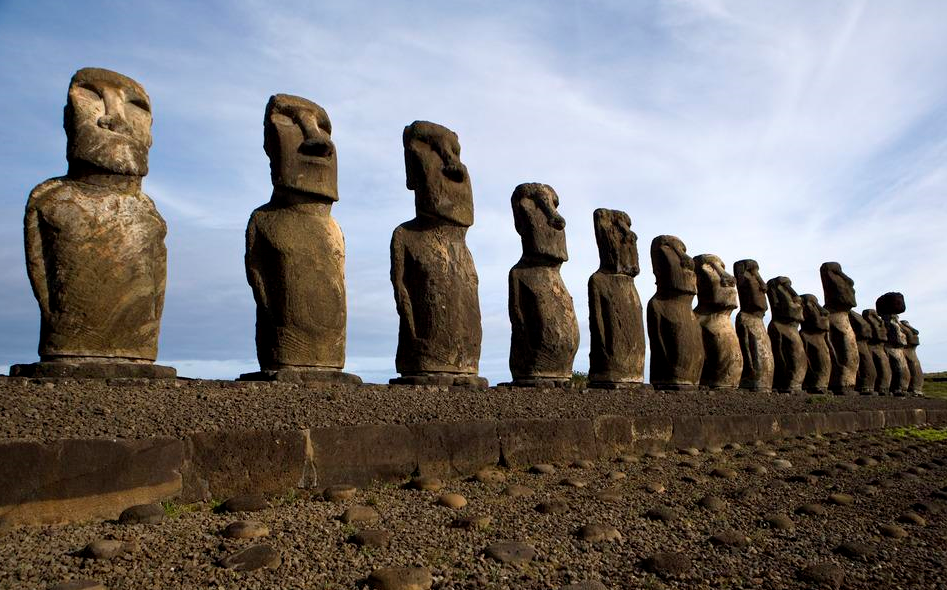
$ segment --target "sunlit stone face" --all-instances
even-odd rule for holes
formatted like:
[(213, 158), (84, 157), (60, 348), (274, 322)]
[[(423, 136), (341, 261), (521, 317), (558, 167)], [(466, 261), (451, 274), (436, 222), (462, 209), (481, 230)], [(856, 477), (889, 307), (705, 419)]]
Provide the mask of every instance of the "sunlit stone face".
[(460, 147), (458, 136), (446, 127), (425, 121), (416, 121), (404, 129), (403, 140), (406, 170), (406, 187), (414, 192), (417, 214), (441, 219), (455, 225), (470, 227), (473, 223), (473, 200), (471, 182), (467, 169), (460, 159)]
[(734, 274), (737, 285), (741, 311), (752, 313), (766, 312), (767, 308), (767, 285), (760, 275), (758, 263), (754, 260), (747, 259), (734, 262)]
[(831, 311), (846, 311), (856, 306), (855, 290), (853, 280), (844, 273), (838, 262), (827, 262), (820, 266), (820, 274), (825, 296), (825, 307)]
[(697, 294), (697, 287), (694, 260), (687, 255), (684, 243), (678, 237), (667, 235), (656, 236), (652, 242), (650, 251), (651, 255), (653, 271), (655, 275), (658, 295), (671, 296), (682, 294)]
[(559, 197), (551, 186), (539, 183), (525, 183), (517, 186), (511, 198), (515, 228), (522, 239), (523, 251), (525, 256), (542, 258), (556, 263), (568, 261), (565, 231), (565, 219), (558, 213)]
[(734, 277), (727, 273), (724, 263), (718, 256), (710, 254), (704, 254), (698, 256), (694, 259), (698, 291), (698, 297), (702, 307), (719, 310), (726, 309), (735, 309), (737, 305), (737, 291)]
[(278, 94), (271, 97), (266, 109), (264, 125), (264, 148), (271, 161), (271, 177), (274, 187), (284, 188), (318, 196), (333, 201), (338, 201), (337, 174), (337, 153), (331, 138), (331, 123), (325, 110), (315, 103), (297, 96)]
[(141, 85), (127, 77), (112, 71), (95, 68), (84, 68), (76, 73), (71, 80), (64, 116), (64, 126), (67, 136), (67, 160), (72, 164), (84, 164), (108, 173), (138, 176), (145, 176), (148, 171), (148, 151), (152, 142), (151, 131), (152, 117), (150, 100)]
[(827, 332), (829, 329), (829, 312), (822, 306), (814, 295), (809, 294), (805, 294), (801, 296), (803, 311), (803, 328), (811, 332)]
[(600, 258), (600, 266), (603, 271), (635, 277), (640, 273), (637, 245), (637, 235), (631, 229), (631, 221), (629, 216), (622, 211), (605, 209), (596, 209), (593, 214), (594, 230)]
[(785, 277), (776, 277), (767, 281), (767, 294), (772, 309), (773, 317), (784, 322), (801, 322), (803, 319), (803, 306), (801, 298), (793, 288), (790, 278)]

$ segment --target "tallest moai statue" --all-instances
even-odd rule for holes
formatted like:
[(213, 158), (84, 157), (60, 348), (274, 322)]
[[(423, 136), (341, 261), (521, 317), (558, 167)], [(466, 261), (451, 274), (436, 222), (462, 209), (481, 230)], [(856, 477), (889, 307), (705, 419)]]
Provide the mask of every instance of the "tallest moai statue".
[(154, 365), (166, 282), (165, 224), (150, 198), (141, 191), (142, 178), (147, 174), (152, 118), (150, 98), (139, 83), (114, 71), (84, 67), (71, 78), (64, 115), (68, 168), (66, 176), (45, 181), (30, 192), (25, 218), (25, 248), (28, 275), (41, 312), (40, 363), (11, 366), (11, 375), (43, 377), (129, 377), (174, 378), (175, 369)]

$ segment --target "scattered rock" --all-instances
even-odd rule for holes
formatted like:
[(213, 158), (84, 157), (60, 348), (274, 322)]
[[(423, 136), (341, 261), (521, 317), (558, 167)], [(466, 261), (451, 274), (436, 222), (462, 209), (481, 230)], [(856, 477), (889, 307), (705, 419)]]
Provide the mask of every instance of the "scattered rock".
[(727, 503), (719, 497), (712, 495), (706, 495), (698, 500), (697, 504), (701, 507), (712, 512), (719, 512), (726, 509)]
[(643, 455), (647, 458), (652, 459), (662, 459), (666, 458), (666, 454), (664, 451), (656, 450), (648, 451)]
[(498, 484), (503, 483), (507, 480), (505, 474), (498, 470), (491, 468), (485, 468), (477, 472), (474, 477), (475, 480), (481, 483), (488, 484)]
[(692, 456), (696, 456), (700, 455), (700, 450), (694, 447), (688, 447), (684, 448), (678, 449), (678, 453), (687, 455)]
[(742, 449), (743, 448), (741, 444), (736, 442), (731, 442), (724, 445), (725, 449), (733, 451), (737, 451)]
[(940, 514), (943, 510), (943, 508), (939, 503), (923, 501), (921, 502), (917, 502), (911, 505), (911, 509), (916, 513), (932, 515)]
[(798, 514), (812, 516), (818, 516), (825, 515), (827, 511), (823, 505), (816, 503), (807, 503), (798, 507), (795, 512)]
[(223, 537), (238, 539), (249, 539), (269, 536), (270, 532), (268, 527), (264, 524), (258, 521), (240, 520), (228, 524), (222, 532)]
[(793, 467), (793, 464), (789, 461), (785, 459), (774, 459), (772, 463), (775, 469), (789, 469)]
[(852, 559), (863, 559), (872, 555), (875, 551), (876, 547), (871, 544), (855, 541), (847, 541), (835, 548), (834, 552), (849, 558)]
[(584, 459), (579, 459), (572, 463), (572, 467), (582, 469), (590, 469), (594, 467), (594, 463), (590, 460)]
[(860, 457), (855, 460), (855, 462), (857, 465), (865, 467), (873, 467), (878, 465), (878, 461), (876, 459), (869, 457)]
[(428, 568), (410, 567), (392, 567), (375, 570), (368, 576), (368, 586), (375, 590), (427, 590), (431, 588), (433, 581), (431, 572)]
[(492, 517), (488, 515), (470, 515), (454, 519), (450, 524), (451, 528), (458, 528), (466, 530), (483, 529), (489, 527), (492, 522)]
[(579, 479), (575, 478), (565, 478), (558, 483), (563, 486), (578, 488), (584, 488), (587, 484), (583, 481)]
[(161, 522), (165, 516), (165, 511), (161, 504), (155, 503), (151, 504), (143, 504), (130, 507), (125, 509), (120, 515), (118, 521), (121, 524), (156, 524)]
[(770, 514), (764, 517), (764, 521), (772, 528), (778, 530), (790, 530), (794, 529), (794, 524), (790, 517), (784, 513), (773, 513), (775, 514)]
[(855, 493), (860, 495), (867, 496), (871, 497), (877, 495), (880, 491), (878, 487), (871, 485), (865, 484), (867, 485), (862, 485), (855, 488)]
[(589, 542), (614, 541), (618, 541), (622, 539), (621, 535), (615, 527), (599, 524), (587, 524), (578, 529), (576, 536), (581, 539)]
[(622, 455), (617, 458), (618, 463), (630, 464), (634, 464), (639, 463), (640, 459), (636, 456), (632, 455), (627, 455)]
[(534, 490), (526, 486), (521, 485), (517, 484), (512, 484), (504, 489), (501, 493), (504, 495), (512, 497), (523, 497), (532, 495), (534, 492)]
[(688, 572), (692, 566), (690, 558), (686, 555), (682, 553), (662, 552), (653, 555), (645, 559), (642, 563), (642, 567), (645, 571), (656, 574), (663, 577), (678, 576), (682, 575)]
[(896, 521), (900, 523), (913, 525), (920, 526), (926, 526), (926, 520), (922, 517), (916, 513), (912, 511), (906, 511), (906, 512), (897, 517)]
[(279, 553), (268, 545), (263, 544), (259, 545), (255, 545), (223, 558), (218, 561), (218, 566), (235, 571), (250, 571), (260, 569), (276, 569), (281, 565), (282, 559)]
[(358, 489), (355, 486), (347, 484), (337, 484), (326, 487), (323, 491), (322, 495), (325, 500), (337, 503), (353, 499)]
[(627, 474), (621, 471), (609, 471), (606, 476), (607, 479), (615, 481), (625, 479), (627, 476)]
[(512, 541), (502, 541), (491, 544), (484, 550), (484, 554), (488, 557), (506, 564), (515, 564), (528, 562), (535, 558), (536, 553), (535, 549), (530, 546), (523, 543)]
[(537, 464), (530, 467), (529, 472), (535, 474), (546, 475), (550, 475), (556, 473), (556, 467), (550, 464)]
[(879, 526), (879, 532), (882, 536), (895, 539), (900, 539), (908, 536), (908, 532), (903, 528), (897, 525), (891, 524), (884, 524)]
[(725, 467), (715, 467), (710, 473), (711, 476), (720, 478), (725, 479), (732, 479), (737, 476), (737, 472), (733, 469)]
[(692, 459), (684, 459), (678, 463), (678, 466), (692, 469), (696, 469), (700, 467), (700, 462), (696, 460)]
[(742, 533), (733, 529), (728, 529), (712, 535), (710, 539), (711, 544), (721, 546), (741, 548), (748, 546), (750, 539)]
[(380, 529), (366, 529), (357, 532), (349, 537), (348, 541), (356, 545), (373, 548), (380, 548), (387, 547), (390, 543), (392, 535), (388, 531)]
[(600, 491), (595, 494), (596, 499), (602, 502), (609, 503), (615, 503), (622, 500), (623, 496), (621, 491), (613, 488), (608, 488)]
[(443, 482), (440, 478), (425, 476), (420, 476), (412, 478), (407, 487), (415, 490), (436, 492), (441, 490), (444, 486)]
[(749, 473), (759, 476), (764, 475), (768, 473), (768, 469), (761, 465), (753, 464), (746, 467), (745, 470)]
[(762, 456), (773, 458), (777, 456), (777, 454), (775, 451), (767, 449), (762, 449), (756, 452), (757, 455)]
[(844, 579), (844, 570), (839, 566), (833, 563), (826, 562), (822, 563), (811, 564), (802, 569), (799, 574), (801, 580), (823, 587), (827, 587), (836, 590), (840, 588)]
[(647, 519), (665, 522), (672, 522), (678, 518), (677, 512), (669, 506), (662, 505), (649, 509), (644, 515)]
[(459, 509), (465, 507), (468, 503), (465, 497), (456, 493), (448, 493), (440, 496), (436, 501), (436, 505), (444, 506), (453, 509)]
[(553, 498), (540, 503), (536, 507), (537, 511), (543, 514), (557, 514), (565, 512), (569, 509), (568, 503), (565, 500), (557, 498)]
[(842, 493), (834, 493), (829, 495), (828, 500), (831, 503), (840, 506), (851, 506), (854, 502), (854, 497), (850, 495)]
[(719, 446), (708, 446), (706, 449), (707, 452), (714, 455), (723, 453), (723, 448)]
[(231, 513), (240, 512), (252, 512), (261, 511), (267, 509), (268, 505), (265, 498), (260, 494), (245, 494), (232, 497), (228, 499), (217, 508), (221, 512)]
[(375, 510), (367, 506), (357, 505), (349, 508), (340, 516), (340, 520), (344, 523), (348, 524), (353, 523), (374, 523), (380, 521), (380, 516)]
[(667, 490), (663, 483), (655, 481), (646, 483), (644, 489), (651, 493), (663, 493)]
[(786, 478), (785, 481), (792, 483), (802, 483), (806, 484), (811, 485), (818, 483), (818, 478), (815, 476), (810, 474), (802, 475), (797, 474)]
[(845, 462), (841, 462), (834, 465), (838, 470), (848, 472), (853, 472), (857, 471), (858, 467), (855, 463)]
[(741, 489), (736, 492), (736, 497), (744, 501), (750, 502), (758, 500), (762, 497), (762, 490), (756, 486), (750, 486)]
[(131, 552), (135, 552), (139, 549), (136, 541), (128, 542), (112, 539), (99, 539), (89, 543), (79, 552), (79, 556), (84, 558), (97, 560), (106, 559), (112, 559)]

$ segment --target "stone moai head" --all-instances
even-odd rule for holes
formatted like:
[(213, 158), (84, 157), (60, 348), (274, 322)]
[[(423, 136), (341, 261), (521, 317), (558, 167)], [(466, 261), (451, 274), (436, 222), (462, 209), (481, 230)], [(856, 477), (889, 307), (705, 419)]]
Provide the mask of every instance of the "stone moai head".
[(867, 341), (872, 339), (873, 329), (870, 323), (860, 314), (853, 310), (849, 310), (849, 320), (857, 340), (858, 341)]
[(833, 312), (849, 310), (856, 306), (855, 290), (853, 280), (844, 273), (838, 262), (825, 262), (820, 267), (820, 274), (824, 292), (825, 306), (828, 310)]
[(881, 296), (876, 301), (876, 307), (877, 313), (883, 316), (897, 315), (904, 312), (906, 309), (904, 298), (902, 294), (897, 292), (888, 292)]
[(769, 280), (767, 284), (767, 292), (774, 319), (783, 323), (798, 322), (803, 321), (802, 301), (800, 297), (792, 287), (791, 279), (780, 276)]
[(640, 273), (637, 245), (637, 235), (631, 229), (631, 221), (629, 216), (623, 211), (600, 208), (594, 211), (593, 216), (594, 230), (600, 258), (600, 272), (615, 274), (623, 274), (635, 277)]
[(866, 309), (862, 311), (862, 316), (871, 327), (871, 333), (870, 340), (874, 342), (887, 342), (887, 330), (884, 321), (875, 309)]
[(808, 332), (828, 332), (830, 326), (829, 319), (829, 312), (819, 302), (817, 296), (810, 294), (805, 294), (801, 296), (803, 312), (803, 317), (802, 328)]
[(71, 170), (84, 169), (89, 171), (142, 177), (148, 173), (148, 153), (152, 142), (151, 129), (152, 119), (150, 99), (140, 84), (124, 75), (108, 70), (96, 68), (82, 68), (71, 79), (64, 114), (64, 127), (67, 138), (67, 159)]
[(736, 282), (741, 312), (756, 314), (763, 314), (767, 309), (767, 285), (760, 275), (758, 263), (750, 258), (734, 262), (733, 271)]
[(697, 313), (707, 313), (715, 311), (734, 310), (737, 306), (737, 291), (734, 277), (727, 273), (724, 262), (717, 256), (712, 254), (702, 254), (694, 257), (698, 298)]
[(524, 257), (544, 259), (557, 264), (568, 260), (565, 235), (565, 221), (558, 212), (559, 198), (552, 187), (539, 183), (524, 183), (516, 187), (511, 198), (515, 227), (521, 238)]
[(474, 220), (472, 188), (467, 169), (460, 159), (460, 147), (458, 136), (446, 127), (425, 121), (416, 121), (404, 129), (403, 139), (406, 173), (406, 187), (415, 192), (415, 207), (418, 215), (442, 219), (452, 224), (467, 227), (471, 226)]
[(337, 156), (335, 146), (331, 139), (331, 123), (325, 110), (315, 103), (297, 96), (278, 94), (270, 97), (266, 107), (264, 121), (264, 149), (270, 160), (271, 178), (274, 187), (288, 189), (317, 196), (330, 201), (338, 201), (337, 174)]
[(656, 280), (656, 297), (672, 297), (682, 295), (695, 295), (697, 291), (697, 284), (694, 261), (686, 252), (686, 246), (679, 238), (669, 235), (659, 235), (652, 240), (650, 252), (653, 270)]
[(911, 347), (919, 345), (919, 331), (912, 326), (907, 320), (900, 320), (900, 323), (907, 342), (907, 346)]

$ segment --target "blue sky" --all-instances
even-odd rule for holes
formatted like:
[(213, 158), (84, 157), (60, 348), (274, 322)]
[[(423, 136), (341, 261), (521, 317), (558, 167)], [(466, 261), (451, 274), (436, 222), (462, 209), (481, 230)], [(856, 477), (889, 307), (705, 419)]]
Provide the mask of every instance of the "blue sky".
[(244, 232), (250, 211), (270, 198), (268, 163), (262, 148), (262, 117), (267, 98), (277, 92), (303, 95), (327, 108), (339, 156), (340, 201), (332, 209), (347, 238), (348, 369), (378, 383), (394, 375), (397, 321), (390, 282), (388, 245), (393, 228), (413, 216), (413, 196), (405, 189), (401, 131), (416, 118), (442, 123), (458, 133), (473, 183), (477, 219), (467, 238), (479, 271), (484, 333), (481, 372), (493, 382), (508, 379), (507, 272), (521, 254), (508, 199), (515, 185), (531, 180), (553, 185), (560, 197), (571, 258), (562, 273), (575, 300), (582, 341), (575, 368), (588, 368), (587, 278), (598, 266), (591, 218), (596, 206), (627, 210), (640, 239), (642, 273), (636, 282), (644, 302), (655, 292), (647, 250), (655, 234), (681, 236), (691, 254), (715, 253), (729, 265), (739, 258), (757, 258), (764, 278), (788, 275), (799, 292), (821, 295), (819, 264), (835, 259), (855, 281), (860, 309), (888, 290), (905, 293), (908, 319), (921, 331), (920, 357), (926, 370), (947, 370), (947, 320), (942, 299), (947, 295), (947, 43), (947, 4), (940, 2), (726, 2), (722, 1), (590, 2), (104, 2), (87, 2), (0, 1), (0, 112), (3, 118), (0, 174), (0, 366), (35, 360), (39, 320), (23, 262), (22, 214), (31, 187), (65, 171), (65, 139), (60, 122), (69, 78), (79, 67), (96, 66), (119, 71), (141, 82), (153, 99), (154, 143), (144, 187), (168, 222), (169, 279), (158, 361), (175, 365), (183, 375), (228, 378), (255, 368), (253, 300), (243, 270)]

